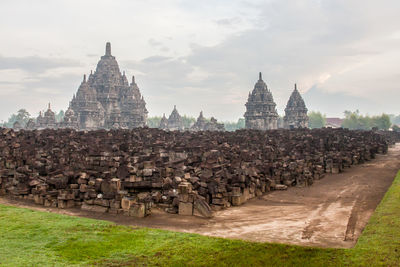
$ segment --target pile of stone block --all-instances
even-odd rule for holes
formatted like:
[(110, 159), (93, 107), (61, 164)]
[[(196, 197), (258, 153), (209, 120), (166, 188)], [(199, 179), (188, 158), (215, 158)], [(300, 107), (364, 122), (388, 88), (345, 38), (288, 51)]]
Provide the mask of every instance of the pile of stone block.
[(131, 130), (102, 130), (83, 132), (70, 129), (19, 131), (0, 127), (0, 194), (16, 198), (28, 199), (45, 206), (62, 208), (79, 207), (83, 210), (141, 217), (149, 215), (154, 205), (173, 213), (211, 217), (213, 212), (227, 207), (240, 205), (250, 199), (272, 190), (284, 190), (290, 186), (308, 186), (328, 173), (338, 173), (355, 164), (359, 164), (374, 158), (377, 153), (386, 153), (390, 144), (400, 139), (392, 133), (365, 131), (351, 131), (344, 129), (322, 129), (310, 130), (306, 129), (261, 131), (253, 130), (241, 130), (234, 132), (168, 132), (158, 129), (142, 128)]

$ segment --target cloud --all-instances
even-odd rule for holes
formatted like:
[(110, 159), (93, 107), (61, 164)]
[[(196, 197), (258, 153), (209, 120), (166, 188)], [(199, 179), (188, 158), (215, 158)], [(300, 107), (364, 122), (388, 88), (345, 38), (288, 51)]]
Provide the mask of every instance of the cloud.
[(242, 22), (242, 19), (239, 17), (231, 17), (233, 18), (228, 18), (220, 19), (215, 21), (217, 25), (221, 26), (225, 26), (232, 27)]
[[(399, 73), (398, 69), (400, 38), (398, 27), (400, 20), (397, 11), (400, 7), (400, 1), (388, 0), (384, 3), (373, 0), (358, 1), (336, 0), (290, 0), (188, 1), (157, 2), (123, 1), (107, 1), (79, 3), (83, 8), (72, 2), (60, 0), (62, 7), (40, 15), (37, 21), (29, 17), (37, 12), (21, 12), (18, 23), (14, 23), (14, 17), (7, 22), (7, 8), (0, 10), (0, 22), (8, 27), (0, 28), (0, 34), (4, 36), (2, 53), (9, 57), (0, 57), (0, 91), (2, 95), (15, 96), (24, 105), (33, 99), (40, 101), (44, 98), (54, 97), (59, 105), (66, 107), (72, 93), (76, 91), (83, 73), (91, 69), (103, 52), (105, 39), (113, 43), (113, 52), (128, 75), (134, 75), (145, 98), (150, 115), (169, 113), (175, 103), (182, 114), (197, 115), (200, 109), (221, 120), (236, 120), (243, 115), (248, 92), (252, 90), (261, 70), (282, 114), (295, 82), (304, 96), (310, 109), (319, 109), (328, 115), (341, 115), (344, 108), (364, 109), (371, 114), (385, 112), (398, 113), (397, 101), (400, 97), (398, 87)], [(137, 25), (128, 29), (120, 25)], [(141, 10), (132, 17), (132, 10)], [(113, 14), (105, 11), (112, 10), (120, 11)], [(54, 22), (49, 25), (50, 13)], [(72, 25), (63, 23), (70, 20)], [(90, 7), (92, 12), (84, 12)], [(31, 9), (38, 8), (36, 3)], [(27, 56), (22, 58), (21, 51)]]
[(151, 46), (156, 47), (164, 45), (162, 44), (164, 43), (154, 40), (156, 39), (151, 38), (148, 40), (148, 44)]
[(37, 73), (52, 69), (64, 67), (75, 67), (80, 66), (80, 62), (75, 60), (58, 58), (45, 58), (36, 56), (22, 57), (8, 57), (0, 56), (0, 69), (4, 70), (9, 69), (20, 69), (25, 71)]

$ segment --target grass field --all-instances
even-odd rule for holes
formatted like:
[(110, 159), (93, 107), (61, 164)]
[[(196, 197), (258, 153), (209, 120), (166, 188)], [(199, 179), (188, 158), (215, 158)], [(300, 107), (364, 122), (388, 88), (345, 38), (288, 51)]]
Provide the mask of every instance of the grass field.
[(109, 222), (68, 216), (0, 205), (0, 266), (76, 266), (85, 265), (108, 266), (142, 266), (164, 265), (183, 266), (190, 265), (215, 266), (307, 266), (400, 266), (400, 171), (395, 180), (370, 220), (356, 246), (351, 249), (326, 249), (267, 243), (255, 243), (237, 240), (207, 237), (195, 234), (186, 234), (160, 230), (119, 226)]

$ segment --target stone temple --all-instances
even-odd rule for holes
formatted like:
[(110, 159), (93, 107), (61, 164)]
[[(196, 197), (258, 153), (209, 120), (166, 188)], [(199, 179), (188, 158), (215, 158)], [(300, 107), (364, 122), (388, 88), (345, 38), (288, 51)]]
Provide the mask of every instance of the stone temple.
[(72, 100), (66, 113), (66, 117), (62, 125), (66, 127), (83, 129), (92, 130), (103, 128), (109, 129), (114, 128), (131, 128), (142, 127), (146, 125), (147, 117), (147, 113), (146, 104), (133, 76), (130, 84), (124, 72), (122, 75), (115, 57), (111, 53), (111, 44), (107, 42), (105, 54), (98, 63), (95, 72), (90, 74), (87, 79), (85, 74), (82, 82)]
[(220, 123), (218, 123), (216, 119), (213, 117), (212, 116), (210, 120), (208, 120), (203, 116), (203, 112), (201, 110), (199, 117), (198, 116), (196, 123), (191, 126), (190, 130), (193, 131), (225, 131), (224, 124)]
[(182, 118), (177, 109), (175, 105), (173, 110), (170, 115), (167, 122), (167, 129), (173, 131), (178, 130), (184, 130), (184, 126)]
[(276, 109), (276, 103), (274, 102), (272, 94), (269, 90), (266, 84), (262, 79), (262, 75), (260, 71), (259, 75), (259, 79), (255, 85), (253, 91), (249, 93), (248, 100), (246, 104), (246, 111), (244, 115), (245, 119), (245, 127), (248, 129), (253, 129), (264, 130), (277, 129), (277, 125), (279, 116)]
[(291, 95), (288, 101), (287, 105), (285, 109), (284, 124), (284, 128), (288, 129), (299, 128), (304, 128), (308, 127), (308, 121), (309, 119), (307, 115), (307, 109), (305, 103), (298, 90), (297, 89), (297, 85), (295, 84), (294, 90)]

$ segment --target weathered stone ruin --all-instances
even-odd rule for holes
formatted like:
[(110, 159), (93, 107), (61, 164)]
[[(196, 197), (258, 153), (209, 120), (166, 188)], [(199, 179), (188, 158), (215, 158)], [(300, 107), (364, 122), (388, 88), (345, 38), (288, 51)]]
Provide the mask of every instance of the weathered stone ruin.
[(164, 112), (163, 116), (160, 121), (159, 129), (166, 130), (168, 129), (168, 120), (165, 115), (165, 114)]
[(224, 131), (225, 129), (223, 124), (222, 123), (218, 123), (216, 119), (213, 117), (212, 116), (210, 120), (208, 120), (203, 116), (203, 112), (201, 111), (199, 116), (197, 119), (195, 125), (194, 123), (190, 129), (192, 131)]
[(170, 115), (167, 121), (166, 122), (165, 113), (164, 115), (160, 123), (160, 124), (159, 128), (162, 129), (173, 131), (177, 131), (184, 130), (184, 125), (181, 116), (176, 108), (176, 105), (175, 105), (173, 110)]
[(173, 213), (188, 215), (212, 216), (212, 211), (244, 203), (249, 199), (263, 194), (271, 190), (281, 190), (291, 186), (306, 186), (321, 178), (326, 173), (337, 173), (355, 164), (359, 164), (374, 158), (376, 153), (386, 153), (389, 143), (400, 140), (400, 136), (394, 136), (395, 132), (352, 131), (341, 129), (304, 129), (268, 131), (242, 130), (234, 132), (193, 132), (165, 131), (157, 129), (141, 128), (130, 130), (104, 130), (80, 132), (69, 129), (31, 131), (0, 128), (0, 194), (33, 201), (38, 204), (57, 208), (78, 207), (84, 210), (114, 213), (121, 213), (131, 216), (142, 217), (149, 214), (154, 205)]
[(284, 124), (284, 128), (288, 129), (299, 128), (304, 128), (308, 127), (308, 121), (309, 119), (307, 113), (307, 109), (305, 103), (298, 90), (297, 91), (297, 86), (295, 83), (295, 87), (288, 101), (287, 105), (285, 109)]
[(95, 72), (90, 74), (87, 80), (85, 76), (76, 94), (70, 103), (70, 108), (77, 117), (78, 124), (80, 129), (88, 129), (90, 130), (102, 128), (110, 129), (119, 128), (132, 128), (141, 127), (146, 126), (147, 114), (146, 104), (133, 76), (131, 83), (128, 82), (125, 72), (121, 74), (118, 64), (114, 56), (111, 55), (111, 44), (107, 42), (105, 54), (98, 63)]
[(36, 126), (38, 129), (42, 129), (47, 128), (53, 129), (57, 128), (57, 125), (55, 117), (55, 113), (51, 110), (50, 104), (49, 102), (47, 111), (43, 114), (45, 115), (43, 117), (41, 111), (36, 121)]
[(78, 129), (80, 128), (78, 120), (78, 117), (73, 110), (69, 107), (65, 113), (64, 116), (63, 120), (60, 125), (60, 128), (67, 128), (74, 129)]
[(245, 124), (247, 129), (268, 130), (273, 129), (277, 129), (277, 123), (279, 116), (276, 109), (276, 105), (273, 99), (272, 93), (269, 90), (266, 84), (262, 79), (262, 75), (260, 71), (259, 75), (259, 79), (255, 85), (253, 91), (249, 94), (247, 103), (245, 104), (246, 108), (246, 111), (244, 115), (245, 119)]
[[(68, 128), (80, 130), (112, 129), (121, 128), (129, 129), (146, 126), (148, 112), (146, 108), (146, 104), (133, 76), (131, 83), (128, 82), (125, 72), (121, 73), (115, 57), (111, 55), (111, 44), (107, 42), (105, 55), (100, 60), (94, 73), (91, 72), (87, 80), (85, 74), (81, 84), (78, 89), (77, 93), (73, 97), (65, 114), (64, 121), (58, 123), (55, 119), (55, 115), (49, 105), (48, 109), (44, 114), (40, 113), (38, 117), (27, 124), (25, 128), (31, 130), (48, 128), (52, 129), (61, 128)], [(17, 130), (23, 128), (20, 124), (13, 128)]]

